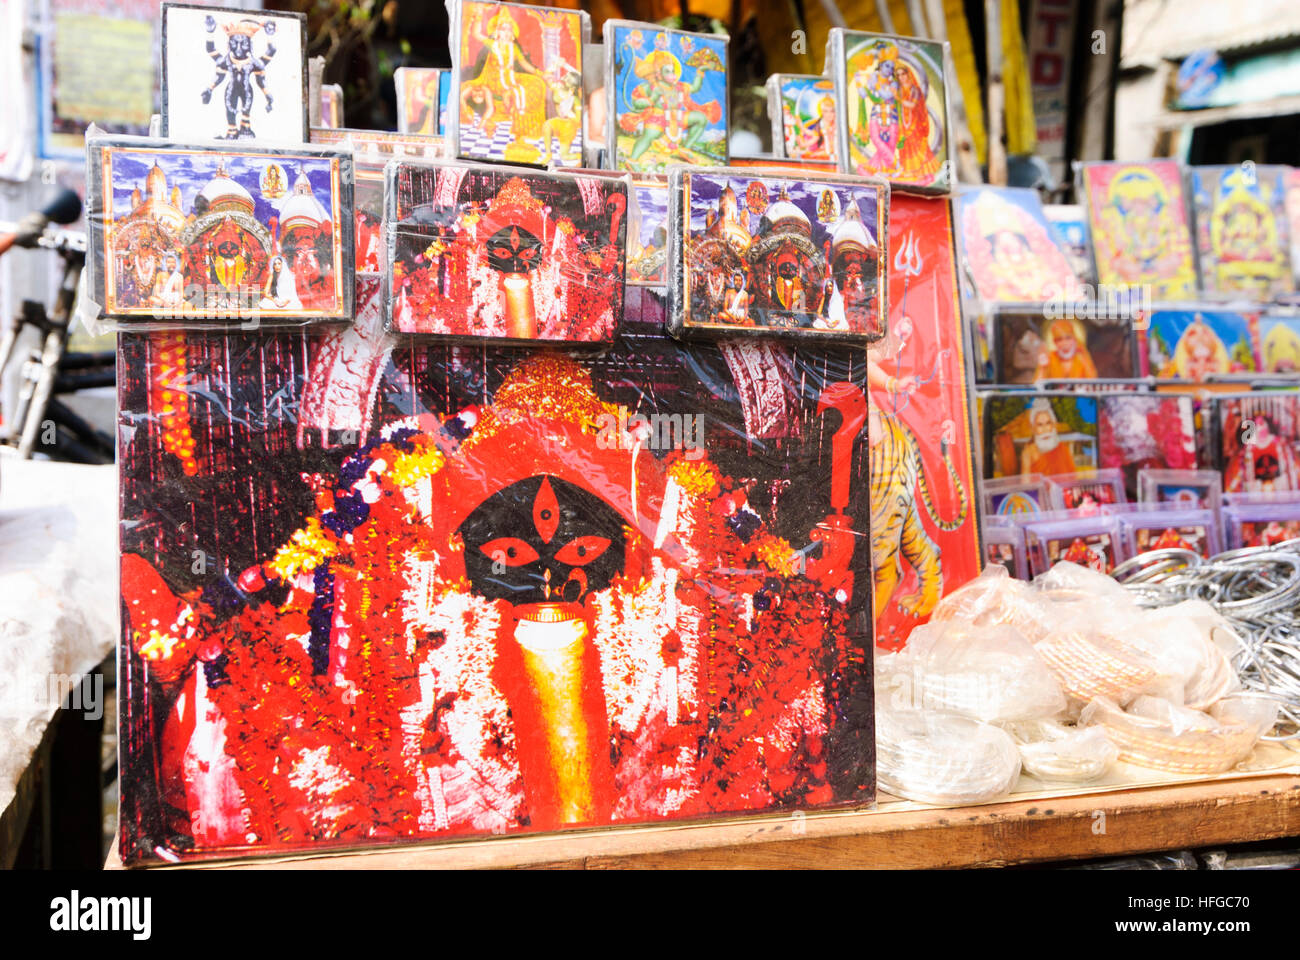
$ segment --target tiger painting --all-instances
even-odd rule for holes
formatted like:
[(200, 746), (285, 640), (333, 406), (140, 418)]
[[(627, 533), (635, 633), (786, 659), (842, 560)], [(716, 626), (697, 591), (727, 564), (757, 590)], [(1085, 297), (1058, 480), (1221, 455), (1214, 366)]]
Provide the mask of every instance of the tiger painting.
[(938, 546), (926, 531), (917, 508), (915, 493), (918, 486), (929, 518), (943, 532), (956, 531), (968, 520), (970, 498), (952, 461), (948, 436), (941, 440), (942, 457), (961, 503), (957, 517), (946, 521), (939, 517), (916, 438), (897, 416), (880, 411), (878, 419), (873, 418), (870, 456), (871, 538), (875, 610), (877, 618), (886, 610), (903, 575), (901, 558), (917, 573), (918, 589), (899, 600), (899, 606), (906, 614), (919, 619), (929, 616), (942, 596), (943, 572)]

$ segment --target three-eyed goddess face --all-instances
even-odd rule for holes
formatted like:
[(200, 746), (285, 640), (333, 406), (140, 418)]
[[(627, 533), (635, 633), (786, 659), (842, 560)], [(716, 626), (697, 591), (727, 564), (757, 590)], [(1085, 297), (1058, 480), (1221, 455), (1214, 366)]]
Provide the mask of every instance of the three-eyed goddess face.
[(504, 599), (516, 604), (559, 602), (581, 604), (590, 593), (607, 588), (624, 566), (625, 542), (623, 518), (609, 505), (585, 490), (554, 476), (535, 476), (511, 485), (488, 498), (471, 513), (461, 525), (466, 573), (474, 592), (490, 599)]
[(506, 274), (523, 274), (535, 269), (540, 265), (542, 257), (542, 241), (529, 231), (521, 227), (510, 225), (500, 229), (490, 237), (487, 243), (487, 255), (492, 268)]

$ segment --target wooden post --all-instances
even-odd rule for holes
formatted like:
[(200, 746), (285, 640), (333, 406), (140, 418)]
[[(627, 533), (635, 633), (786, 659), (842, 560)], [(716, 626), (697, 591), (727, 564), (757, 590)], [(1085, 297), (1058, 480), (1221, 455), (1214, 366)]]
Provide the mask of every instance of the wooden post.
[(987, 81), (988, 179), (989, 184), (1004, 186), (1007, 181), (1007, 164), (1005, 147), (1003, 142), (1005, 101), (1000, 0), (985, 0), (986, 22)]
[(920, 0), (905, 0), (905, 4), (912, 26), (912, 35), (921, 38), (931, 38), (933, 34), (927, 25), (925, 16), (923, 12)]
[(897, 32), (892, 20), (892, 16), (888, 4), (888, 0), (875, 0), (875, 6), (882, 25), (882, 32), (892, 34)]
[[(967, 183), (981, 183), (983, 179), (979, 166), (964, 100), (964, 96), (954, 68), (946, 71), (945, 81), (951, 107), (950, 112), (952, 127), (948, 132), (955, 148), (956, 162), (956, 180)], [(943, 0), (925, 0), (927, 16), (931, 31), (931, 39), (943, 43), (948, 41)]]

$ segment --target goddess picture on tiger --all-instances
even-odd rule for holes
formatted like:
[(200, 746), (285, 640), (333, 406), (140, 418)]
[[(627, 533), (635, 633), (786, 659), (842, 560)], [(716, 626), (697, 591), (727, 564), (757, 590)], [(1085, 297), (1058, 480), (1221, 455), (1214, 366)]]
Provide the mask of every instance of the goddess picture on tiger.
[(906, 316), (896, 329), (868, 349), (868, 379), (872, 397), (869, 424), (871, 491), (871, 548), (877, 618), (887, 609), (905, 575), (904, 562), (916, 574), (917, 588), (897, 600), (899, 608), (912, 618), (927, 618), (943, 595), (944, 579), (939, 547), (925, 529), (917, 499), (917, 492), (931, 523), (941, 531), (952, 532), (963, 526), (969, 515), (970, 495), (951, 459), (949, 432), (953, 422), (947, 421), (941, 444), (941, 455), (959, 504), (955, 517), (945, 520), (935, 503), (935, 494), (943, 491), (929, 475), (914, 433), (896, 411), (899, 397), (911, 395), (918, 387), (916, 375), (891, 376), (881, 363), (886, 355), (901, 353), (912, 325)]

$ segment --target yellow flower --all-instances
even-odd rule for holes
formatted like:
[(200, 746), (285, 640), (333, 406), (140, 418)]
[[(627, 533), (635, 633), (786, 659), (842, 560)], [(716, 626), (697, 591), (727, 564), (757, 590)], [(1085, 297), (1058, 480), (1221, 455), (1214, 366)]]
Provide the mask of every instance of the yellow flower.
[(400, 454), (395, 457), (386, 475), (398, 486), (409, 486), (439, 471), (445, 463), (445, 456), (435, 444), (429, 442), (422, 450), (418, 447), (414, 452)]
[(765, 537), (755, 550), (755, 555), (760, 562), (781, 576), (786, 577), (793, 576), (797, 571), (798, 565), (796, 553), (784, 539), (773, 537)]
[(716, 469), (711, 463), (704, 461), (694, 463), (680, 458), (669, 468), (669, 475), (685, 493), (697, 496), (709, 495), (718, 488), (718, 477)]
[(290, 543), (281, 546), (267, 566), (280, 579), (287, 580), (297, 576), (301, 572), (314, 570), (319, 564), (336, 553), (337, 545), (331, 534), (322, 527), (318, 518), (310, 517), (305, 527), (295, 532), (290, 539)]

